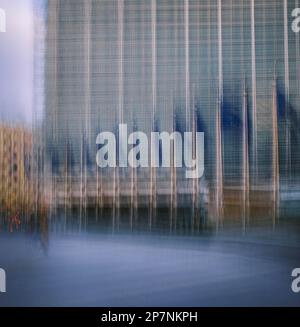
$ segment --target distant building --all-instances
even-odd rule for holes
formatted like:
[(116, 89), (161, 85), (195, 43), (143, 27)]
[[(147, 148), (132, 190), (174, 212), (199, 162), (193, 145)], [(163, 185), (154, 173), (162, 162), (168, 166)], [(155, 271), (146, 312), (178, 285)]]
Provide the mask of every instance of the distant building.
[(32, 166), (33, 164), (33, 151), (32, 136), (31, 132), (21, 127), (12, 127), (2, 124), (0, 124), (0, 198), (0, 210), (2, 218), (6, 216), (28, 214), (29, 212), (33, 212), (33, 206), (35, 197)]
[[(300, 140), (298, 131), (300, 110), (300, 50), (299, 33), (294, 33), (291, 28), (294, 2), (281, 0), (248, 0), (103, 0), (99, 1), (81, 0), (48, 0), (47, 5), (47, 20), (45, 43), (45, 110), (43, 122), (43, 137), (50, 174), (59, 176), (64, 202), (68, 207), (73, 189), (78, 199), (85, 197), (105, 198), (105, 192), (113, 198), (110, 202), (119, 204), (118, 194), (123, 192), (130, 195), (130, 203), (134, 203), (137, 192), (145, 200), (144, 190), (149, 190), (151, 203), (156, 201), (151, 194), (161, 199), (163, 194), (171, 195), (170, 204), (178, 201), (177, 194), (203, 192), (202, 187), (182, 179), (182, 174), (166, 169), (149, 170), (145, 169), (115, 171), (111, 169), (96, 170), (96, 135), (103, 131), (115, 132), (120, 123), (128, 124), (129, 132), (135, 129), (149, 133), (153, 131), (189, 131), (194, 128), (205, 133), (205, 175), (202, 179), (216, 194), (212, 202), (222, 206), (224, 188), (248, 189), (243, 199), (247, 199), (249, 189), (277, 190), (284, 182), (293, 183), (300, 179)], [(190, 206), (190, 202), (183, 198), (184, 205)], [(198, 202), (197, 198), (190, 197), (190, 201)]]

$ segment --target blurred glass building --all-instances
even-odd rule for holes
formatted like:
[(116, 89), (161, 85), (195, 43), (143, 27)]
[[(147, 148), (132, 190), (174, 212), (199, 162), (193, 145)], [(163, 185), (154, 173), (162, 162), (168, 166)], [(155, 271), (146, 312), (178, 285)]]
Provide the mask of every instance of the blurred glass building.
[[(117, 0), (49, 0), (46, 7), (45, 68), (45, 109), (43, 126), (45, 149), (52, 173), (64, 175), (67, 166), (73, 177), (85, 174), (98, 177), (96, 165), (96, 135), (102, 131), (116, 131), (119, 122), (128, 124), (129, 130), (154, 131), (190, 131), (194, 128), (205, 133), (205, 185), (214, 190), (217, 198), (224, 199), (223, 191), (229, 188), (277, 191), (298, 186), (300, 157), (298, 124), (299, 116), (300, 68), (299, 45), (299, 34), (292, 32), (292, 10), (300, 4), (293, 0)], [(174, 178), (181, 186), (180, 172), (175, 175), (162, 169), (162, 179)], [(138, 180), (152, 180), (151, 171), (138, 172), (142, 177)], [(132, 172), (127, 176), (132, 183)], [(191, 182), (188, 187), (194, 190)]]

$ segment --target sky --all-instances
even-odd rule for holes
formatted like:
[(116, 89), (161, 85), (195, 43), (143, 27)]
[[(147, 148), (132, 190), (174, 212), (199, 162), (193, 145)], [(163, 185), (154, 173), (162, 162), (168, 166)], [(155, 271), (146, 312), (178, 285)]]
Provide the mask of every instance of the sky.
[(32, 118), (33, 100), (33, 21), (32, 0), (0, 0), (0, 7), (6, 12), (6, 33), (0, 33), (0, 120), (6, 120), (14, 122), (25, 122), (30, 123)]

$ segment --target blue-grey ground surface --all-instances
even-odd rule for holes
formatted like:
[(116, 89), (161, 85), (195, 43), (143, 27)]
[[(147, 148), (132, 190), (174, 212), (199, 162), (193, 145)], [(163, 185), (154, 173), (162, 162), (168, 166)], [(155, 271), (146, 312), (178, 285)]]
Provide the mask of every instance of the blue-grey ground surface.
[(7, 271), (7, 293), (0, 294), (0, 306), (233, 306), (296, 306), (300, 305), (300, 295), (291, 292), (291, 271), (300, 265), (300, 247), (297, 237), (290, 232), (278, 237), (271, 232), (266, 237), (264, 232), (250, 236), (225, 235), (198, 237), (179, 237), (132, 234), (105, 235), (87, 234), (57, 235), (51, 236), (47, 254), (43, 251), (38, 242), (31, 237), (14, 234), (10, 235), (4, 234), (0, 235), (0, 266)]

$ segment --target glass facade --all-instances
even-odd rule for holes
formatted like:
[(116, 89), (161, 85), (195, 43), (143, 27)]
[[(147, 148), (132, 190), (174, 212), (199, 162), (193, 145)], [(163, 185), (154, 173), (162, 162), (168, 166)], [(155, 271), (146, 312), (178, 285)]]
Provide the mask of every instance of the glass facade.
[[(281, 182), (296, 183), (299, 173), (299, 133), (297, 129), (299, 117), (299, 71), (299, 34), (292, 32), (292, 10), (299, 5), (298, 1), (284, 0), (247, 0), (77, 0), (49, 0), (47, 8), (44, 129), (47, 154), (51, 157), (53, 169), (62, 167), (66, 159), (66, 150), (70, 156), (69, 163), (75, 167), (82, 165), (82, 152), (86, 155), (85, 164), (95, 167), (96, 137), (100, 131), (115, 131), (119, 123), (127, 123), (129, 130), (137, 129), (149, 133), (154, 130), (171, 132), (175, 123), (176, 129), (182, 132), (191, 130), (196, 116), (198, 131), (205, 131), (205, 178), (212, 186), (217, 184), (220, 177), (225, 186), (243, 185), (243, 177), (248, 176), (253, 187), (261, 185), (272, 187), (274, 179), (274, 167), (278, 167)], [(220, 111), (220, 124), (215, 124)]]

